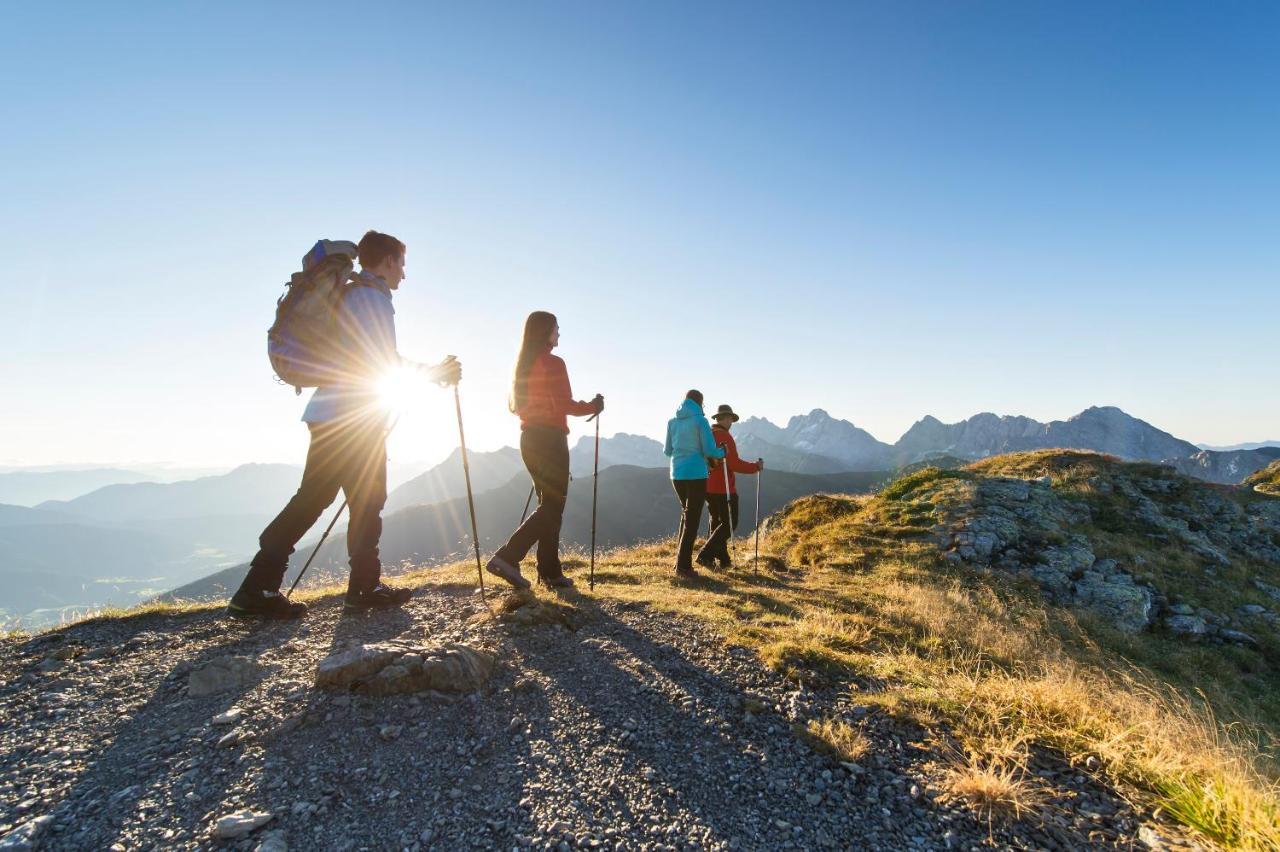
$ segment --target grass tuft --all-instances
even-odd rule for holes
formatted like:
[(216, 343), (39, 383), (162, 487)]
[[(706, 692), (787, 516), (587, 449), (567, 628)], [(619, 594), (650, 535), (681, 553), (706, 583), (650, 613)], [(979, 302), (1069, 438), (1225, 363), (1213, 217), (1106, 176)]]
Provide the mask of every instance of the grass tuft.
[(1021, 819), (1038, 811), (1045, 805), (1048, 797), (1042, 785), (1034, 781), (1022, 760), (1008, 757), (991, 758), (972, 753), (954, 761), (947, 773), (942, 799), (963, 802), (989, 823), (1009, 819)]
[(814, 748), (843, 762), (856, 763), (866, 755), (870, 748), (870, 742), (862, 731), (839, 719), (826, 719), (822, 720), (810, 720), (801, 730), (802, 737)]

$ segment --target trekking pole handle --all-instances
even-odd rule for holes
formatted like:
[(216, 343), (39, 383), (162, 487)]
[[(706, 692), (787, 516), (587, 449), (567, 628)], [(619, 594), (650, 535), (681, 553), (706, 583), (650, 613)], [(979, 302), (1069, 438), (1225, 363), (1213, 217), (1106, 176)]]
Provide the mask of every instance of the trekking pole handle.
[[(435, 379), (434, 382), (439, 386), (443, 388), (452, 385), (456, 387), (457, 382), (452, 382), (442, 379)], [(457, 361), (457, 357), (449, 353), (440, 364), (435, 366), (442, 366)]]

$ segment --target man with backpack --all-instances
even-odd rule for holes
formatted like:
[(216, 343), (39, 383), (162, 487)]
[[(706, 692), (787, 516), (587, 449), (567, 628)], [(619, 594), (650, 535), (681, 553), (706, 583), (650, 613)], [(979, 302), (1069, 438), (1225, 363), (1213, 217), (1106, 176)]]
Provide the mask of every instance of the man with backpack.
[[(269, 343), (273, 364), (286, 382), (318, 385), (302, 416), (310, 431), (310, 444), (299, 490), (280, 513), (264, 530), (244, 581), (229, 603), (228, 614), (239, 618), (292, 619), (305, 615), (306, 604), (291, 601), (279, 592), (294, 547), (342, 490), (350, 508), (347, 545), (351, 570), (344, 609), (355, 611), (402, 606), (412, 592), (382, 584), (378, 545), (382, 529), (381, 513), (386, 497), (386, 452), (387, 414), (378, 397), (377, 383), (385, 374), (405, 363), (397, 353), (392, 293), (404, 278), (406, 245), (395, 237), (370, 230), (354, 248), (362, 270), (349, 281), (351, 244), (320, 242), (304, 261), (304, 272), (296, 275), (282, 304)], [(310, 297), (327, 299), (328, 334), (289, 332), (287, 312), (311, 309)], [(429, 378), (447, 386), (461, 379), (461, 364), (451, 357), (437, 365), (419, 367)], [(283, 350), (294, 370), (282, 369), (278, 354)], [(321, 274), (330, 274), (324, 294), (315, 280)]]

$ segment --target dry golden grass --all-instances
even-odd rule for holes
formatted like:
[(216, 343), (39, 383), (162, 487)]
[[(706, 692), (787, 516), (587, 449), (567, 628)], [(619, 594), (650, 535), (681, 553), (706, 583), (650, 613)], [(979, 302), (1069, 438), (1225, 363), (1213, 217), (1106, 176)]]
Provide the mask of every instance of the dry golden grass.
[(861, 759), (871, 747), (865, 734), (841, 720), (826, 719), (821, 721), (813, 720), (809, 721), (803, 730), (804, 737), (811, 745), (841, 761), (855, 763)]
[(955, 761), (948, 770), (941, 799), (962, 801), (989, 822), (1004, 819), (1020, 819), (1040, 809), (1047, 799), (1046, 791), (1027, 772), (1022, 761), (970, 754)]

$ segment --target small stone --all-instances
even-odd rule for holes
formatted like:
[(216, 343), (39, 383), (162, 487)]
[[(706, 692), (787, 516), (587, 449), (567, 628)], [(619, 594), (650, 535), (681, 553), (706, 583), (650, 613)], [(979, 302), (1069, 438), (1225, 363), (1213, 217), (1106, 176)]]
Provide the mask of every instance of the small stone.
[(379, 728), (379, 736), (384, 740), (393, 740), (397, 738), (401, 735), (403, 728), (401, 725), (384, 725)]
[(250, 685), (263, 671), (264, 667), (251, 658), (243, 656), (222, 656), (214, 659), (192, 671), (188, 678), (188, 694), (192, 697), (204, 697)]
[(53, 815), (44, 815), (28, 821), (22, 824), (0, 837), (0, 850), (7, 852), (24, 852), (35, 849), (41, 832), (54, 820)]
[(243, 715), (243, 711), (238, 708), (233, 708), (212, 718), (211, 724), (215, 726), (227, 726), (236, 724)]
[(1184, 614), (1176, 614), (1164, 618), (1164, 625), (1172, 634), (1192, 638), (1198, 638), (1205, 635), (1207, 631), (1207, 624), (1205, 620), (1196, 615)]
[(822, 795), (819, 793), (810, 793), (806, 795), (806, 802), (811, 806), (815, 806), (821, 803), (822, 799)]
[(245, 809), (224, 816), (218, 819), (214, 829), (214, 836), (223, 839), (233, 839), (245, 836), (271, 821), (273, 815), (268, 812), (258, 812)]
[(1219, 636), (1225, 641), (1253, 648), (1258, 648), (1260, 643), (1251, 635), (1242, 631), (1230, 629), (1224, 629), (1219, 632)]
[(266, 833), (256, 848), (255, 852), (287, 852), (288, 846), (284, 832), (276, 830)]

